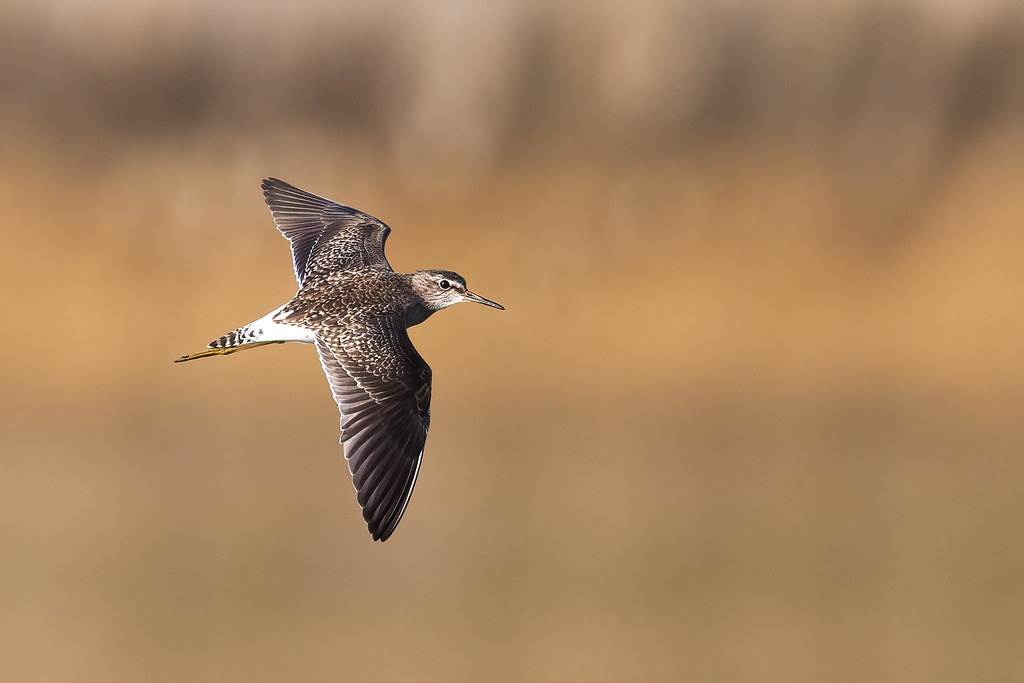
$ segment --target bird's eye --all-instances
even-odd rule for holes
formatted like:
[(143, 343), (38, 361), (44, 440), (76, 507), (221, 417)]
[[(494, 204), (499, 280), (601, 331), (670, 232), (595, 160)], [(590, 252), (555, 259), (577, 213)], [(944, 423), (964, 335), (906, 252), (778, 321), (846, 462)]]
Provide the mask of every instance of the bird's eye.
[(451, 285), (449, 281), (447, 280), (443, 280), (443, 279), (438, 282), (438, 286), (443, 290), (447, 290), (450, 289)]

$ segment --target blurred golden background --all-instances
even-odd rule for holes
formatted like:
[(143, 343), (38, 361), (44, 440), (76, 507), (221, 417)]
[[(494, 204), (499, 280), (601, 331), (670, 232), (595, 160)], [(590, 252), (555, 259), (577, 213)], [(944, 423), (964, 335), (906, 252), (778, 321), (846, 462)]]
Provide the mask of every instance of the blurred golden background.
[[(0, 679), (8, 681), (855, 681), (1024, 680), (1024, 267), (1024, 10), (1013, 2), (640, 2), (183, 2), (50, 2), (0, 6), (0, 277), (5, 295), (0, 382)], [(456, 306), (411, 332), (434, 372), (434, 422), (416, 495), (393, 540), (373, 545), (364, 527), (337, 439), (338, 417), (313, 349), (295, 344), (178, 366), (170, 361), (285, 302), (295, 289), (286, 241), (275, 231), (258, 184), (268, 174), (374, 214), (394, 227), (387, 251), (395, 269), (452, 268), (508, 311)]]

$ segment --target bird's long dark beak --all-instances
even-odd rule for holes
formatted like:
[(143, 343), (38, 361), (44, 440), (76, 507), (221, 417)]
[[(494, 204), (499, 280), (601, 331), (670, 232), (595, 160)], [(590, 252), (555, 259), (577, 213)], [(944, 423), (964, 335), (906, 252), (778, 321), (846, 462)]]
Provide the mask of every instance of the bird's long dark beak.
[(464, 294), (464, 299), (468, 301), (472, 301), (496, 308), (501, 310), (505, 310), (503, 306), (495, 302), (480, 296), (467, 290)]

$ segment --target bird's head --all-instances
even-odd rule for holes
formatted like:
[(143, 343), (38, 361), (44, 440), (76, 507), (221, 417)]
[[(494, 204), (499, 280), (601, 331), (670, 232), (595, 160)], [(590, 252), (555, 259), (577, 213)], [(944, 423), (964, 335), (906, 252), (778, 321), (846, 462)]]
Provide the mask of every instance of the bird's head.
[(437, 311), (457, 303), (466, 302), (474, 302), (479, 303), (503, 310), (503, 306), (469, 291), (464, 278), (456, 273), (444, 270), (421, 270), (413, 274), (411, 279), (414, 291), (419, 295), (427, 309), (431, 312)]

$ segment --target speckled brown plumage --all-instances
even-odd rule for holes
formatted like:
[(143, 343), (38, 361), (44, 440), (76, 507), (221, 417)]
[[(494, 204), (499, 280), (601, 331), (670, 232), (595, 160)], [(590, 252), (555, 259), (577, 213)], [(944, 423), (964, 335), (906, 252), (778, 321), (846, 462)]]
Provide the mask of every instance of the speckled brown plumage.
[(288, 313), (278, 320), (282, 323), (300, 326), (314, 332), (321, 362), (342, 415), (341, 438), (364, 517), (375, 540), (386, 540), (397, 526), (413, 491), (430, 422), (431, 370), (413, 346), (405, 328), (406, 311), (416, 298), (406, 276), (389, 271), (364, 268), (329, 273), (310, 280), (284, 309)]
[(291, 242), (295, 272), (301, 288), (291, 301), (266, 316), (210, 343), (207, 350), (178, 359), (186, 360), (288, 341), (314, 343), (341, 414), (341, 439), (364, 517), (374, 540), (385, 540), (392, 534), (405, 511), (417, 479), (430, 422), (431, 370), (411, 343), (406, 330), (441, 309), (464, 300), (502, 307), (467, 290), (464, 278), (451, 271), (431, 270), (405, 274), (395, 273), (386, 260), (383, 247), (391, 229), (376, 218), (273, 179), (263, 181), (263, 191), (278, 228)]

